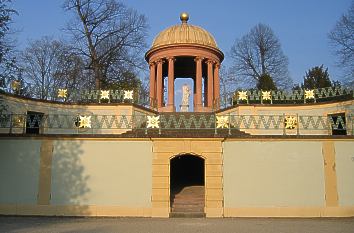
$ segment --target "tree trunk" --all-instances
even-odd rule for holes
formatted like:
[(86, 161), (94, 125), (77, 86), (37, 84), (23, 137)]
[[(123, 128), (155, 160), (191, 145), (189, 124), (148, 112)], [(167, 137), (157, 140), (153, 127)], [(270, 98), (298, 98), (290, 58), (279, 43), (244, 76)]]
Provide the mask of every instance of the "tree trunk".
[(81, 21), (84, 27), (85, 35), (87, 39), (89, 49), (90, 53), (91, 63), (94, 71), (95, 79), (95, 85), (96, 89), (100, 89), (101, 83), (101, 72), (97, 54), (96, 49), (92, 40), (91, 34), (87, 24), (86, 18), (82, 11), (81, 4), (80, 0), (77, 0), (76, 3), (77, 3), (76, 8)]

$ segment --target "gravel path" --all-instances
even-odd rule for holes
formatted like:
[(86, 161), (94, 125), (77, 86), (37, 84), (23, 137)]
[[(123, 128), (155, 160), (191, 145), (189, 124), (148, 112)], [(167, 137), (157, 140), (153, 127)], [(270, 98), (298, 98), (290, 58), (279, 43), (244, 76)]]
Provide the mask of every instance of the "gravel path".
[(317, 218), (313, 219), (265, 218), (228, 218), (220, 219), (190, 218), (186, 219), (178, 218), (170, 219), (148, 218), (79, 218), (57, 217), (14, 217), (0, 216), (0, 232), (13, 233), (67, 233), (72, 232), (78, 233), (82, 232), (95, 233), (140, 233), (147, 232), (151, 233), (168, 232), (176, 232), (187, 233), (191, 232), (216, 233), (230, 232), (235, 233), (275, 233), (277, 232), (286, 233), (354, 233), (354, 218)]

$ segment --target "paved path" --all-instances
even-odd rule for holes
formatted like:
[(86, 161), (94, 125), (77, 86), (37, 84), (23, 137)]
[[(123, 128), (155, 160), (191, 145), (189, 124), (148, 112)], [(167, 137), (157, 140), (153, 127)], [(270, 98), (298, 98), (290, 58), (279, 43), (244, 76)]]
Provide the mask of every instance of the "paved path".
[(72, 232), (79, 233), (83, 232), (94, 233), (142, 233), (146, 232), (153, 233), (165, 232), (180, 233), (198, 232), (209, 233), (221, 233), (225, 232), (240, 233), (336, 233), (354, 233), (354, 218), (342, 218), (336, 219), (332, 218), (312, 219), (285, 219), (263, 218), (236, 218), (214, 219), (180, 219), (176, 218), (172, 219), (144, 218), (81, 218), (47, 217), (10, 217), (0, 216), (0, 232), (15, 233), (68, 233)]

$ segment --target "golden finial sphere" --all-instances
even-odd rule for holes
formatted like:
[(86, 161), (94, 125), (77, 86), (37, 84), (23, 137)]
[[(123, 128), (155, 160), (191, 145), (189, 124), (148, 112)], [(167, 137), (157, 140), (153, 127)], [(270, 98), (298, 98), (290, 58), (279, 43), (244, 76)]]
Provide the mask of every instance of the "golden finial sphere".
[(182, 23), (186, 23), (189, 19), (189, 14), (185, 12), (184, 12), (180, 14), (180, 18), (182, 22)]

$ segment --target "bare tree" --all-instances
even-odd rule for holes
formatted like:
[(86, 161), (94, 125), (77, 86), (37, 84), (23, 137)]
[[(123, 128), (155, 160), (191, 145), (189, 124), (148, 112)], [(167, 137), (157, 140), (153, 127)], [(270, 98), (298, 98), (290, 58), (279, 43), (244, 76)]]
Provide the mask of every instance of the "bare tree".
[(11, 4), (11, 0), (0, 0), (0, 87), (4, 87), (9, 86), (10, 81), (17, 78), (17, 73), (18, 69), (16, 61), (16, 57), (14, 52), (14, 48), (13, 44), (14, 44), (12, 36), (13, 32), (10, 27), (13, 21), (13, 16), (17, 14), (17, 12), (9, 6)]
[(101, 89), (102, 83), (112, 83), (112, 81), (118, 82), (124, 73), (133, 71), (137, 68), (141, 68), (143, 63), (142, 53), (146, 47), (145, 39), (147, 26), (146, 19), (143, 15), (138, 14), (135, 10), (128, 8), (122, 3), (115, 0), (66, 0), (64, 6), (65, 9), (74, 13), (75, 17), (68, 25), (67, 30), (72, 34), (77, 52), (86, 58), (87, 68), (93, 71), (96, 89)]
[(231, 49), (230, 55), (233, 60), (232, 72), (236, 76), (238, 80), (244, 80), (249, 83), (251, 82), (255, 87), (261, 80), (261, 76), (268, 75), (273, 79), (277, 87), (282, 88), (287, 88), (293, 86), (289, 76), (288, 67), (288, 58), (284, 55), (279, 41), (269, 26), (263, 24), (259, 24), (252, 28), (250, 32), (235, 42)]
[(235, 77), (232, 73), (223, 66), (221, 66), (220, 71), (220, 75), (219, 73), (220, 79), (220, 90), (221, 96), (225, 96), (235, 91), (239, 86), (235, 85), (237, 81), (234, 77)]
[(329, 38), (334, 50), (335, 54), (338, 58), (338, 66), (344, 68), (345, 77), (349, 85), (354, 85), (354, 1), (352, 1), (349, 11), (341, 17), (333, 29), (328, 35)]
[(82, 71), (84, 67), (81, 59), (72, 52), (71, 48), (61, 41), (55, 40), (49, 37), (43, 37), (42, 39), (30, 42), (29, 46), (23, 51), (20, 57), (20, 65), (25, 81), (36, 88), (32, 89), (34, 97), (42, 99), (55, 99), (57, 95), (57, 88), (76, 88), (79, 83), (82, 85), (83, 76)]
[(70, 89), (71, 91), (67, 93), (67, 100), (71, 99), (72, 100), (77, 100), (76, 97), (80, 97), (78, 95), (73, 95), (75, 91), (78, 94), (80, 90), (84, 89), (88, 89), (89, 87), (93, 85), (86, 77), (90, 76), (89, 71), (85, 70), (85, 64), (82, 58), (75, 53), (72, 48), (64, 43), (61, 51), (58, 57), (58, 65), (56, 70), (54, 74), (55, 79), (57, 88)]

